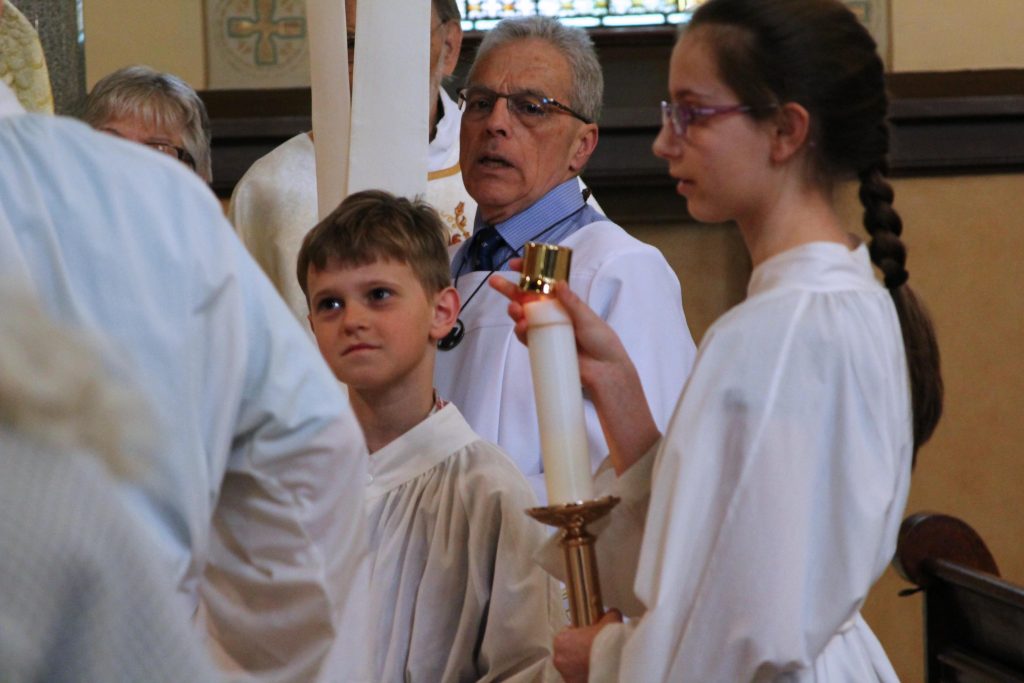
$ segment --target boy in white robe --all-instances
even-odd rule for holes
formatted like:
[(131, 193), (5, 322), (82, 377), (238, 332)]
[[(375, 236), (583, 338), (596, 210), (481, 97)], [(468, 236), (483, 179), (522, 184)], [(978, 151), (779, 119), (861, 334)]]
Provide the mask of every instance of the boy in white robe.
[(443, 225), (431, 207), (374, 190), (353, 194), (306, 236), (299, 254), (297, 277), (310, 306), (309, 321), (322, 353), (338, 379), (348, 385), (352, 406), (363, 428), (371, 456), (366, 490), (373, 566), (370, 597), (378, 681), (540, 680), (549, 674), (549, 650), (554, 630), (561, 625), (557, 588), (530, 559), (543, 539), (543, 529), (524, 514), (535, 502), (527, 481), (502, 450), (476, 436), (456, 407), (436, 397), (432, 383), (436, 346), (455, 323), (460, 299), (450, 280)]

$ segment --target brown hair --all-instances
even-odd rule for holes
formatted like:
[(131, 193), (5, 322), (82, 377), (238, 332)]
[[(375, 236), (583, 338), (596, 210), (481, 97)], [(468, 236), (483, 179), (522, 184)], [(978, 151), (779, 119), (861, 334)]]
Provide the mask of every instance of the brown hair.
[(298, 281), (308, 301), (307, 279), (310, 265), (320, 271), (330, 266), (356, 267), (380, 261), (390, 261), (408, 264), (428, 295), (437, 293), (450, 285), (451, 278), (445, 228), (436, 211), (420, 198), (412, 201), (380, 190), (367, 190), (350, 195), (328, 216), (306, 235), (298, 255), (297, 268)]
[[(715, 55), (720, 77), (738, 96), (741, 102), (755, 106), (797, 102), (809, 112), (811, 121), (808, 150), (811, 165), (810, 172), (829, 189), (839, 180), (856, 177), (860, 182), (860, 199), (864, 207), (863, 224), (872, 238), (868, 248), (873, 262), (881, 271), (899, 317), (910, 375), (915, 450), (932, 435), (942, 412), (943, 390), (936, 336), (927, 312), (907, 284), (906, 249), (900, 238), (903, 223), (892, 205), (894, 193), (886, 178), (888, 170), (889, 130), (886, 119), (888, 107), (883, 65), (872, 37), (849, 9), (836, 0), (711, 0), (696, 10), (688, 30), (709, 31), (707, 44)], [(753, 110), (750, 114), (761, 119), (775, 115), (773, 108)]]

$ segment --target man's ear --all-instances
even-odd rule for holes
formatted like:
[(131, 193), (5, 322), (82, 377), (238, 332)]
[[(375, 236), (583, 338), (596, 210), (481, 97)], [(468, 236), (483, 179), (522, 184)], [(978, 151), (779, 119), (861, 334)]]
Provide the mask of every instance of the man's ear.
[(808, 112), (801, 104), (790, 102), (781, 106), (780, 110), (773, 120), (774, 124), (773, 135), (771, 146), (771, 160), (776, 163), (782, 163), (788, 160), (804, 147), (808, 141), (810, 130), (810, 116)]
[(433, 343), (445, 337), (455, 324), (460, 312), (460, 298), (457, 290), (450, 285), (435, 295), (433, 304), (434, 312), (429, 337)]
[(450, 76), (453, 74), (459, 59), (463, 37), (463, 31), (459, 20), (450, 20), (444, 24), (441, 28), (444, 32), (443, 48), (444, 52), (443, 56), (444, 76)]
[(574, 147), (569, 162), (569, 170), (577, 174), (585, 167), (596, 147), (598, 140), (598, 125), (591, 123), (589, 124), (584, 124), (577, 133), (574, 140)]

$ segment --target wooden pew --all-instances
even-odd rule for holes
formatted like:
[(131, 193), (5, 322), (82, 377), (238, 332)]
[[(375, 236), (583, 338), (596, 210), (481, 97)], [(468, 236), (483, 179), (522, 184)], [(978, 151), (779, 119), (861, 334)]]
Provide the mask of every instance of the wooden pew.
[(901, 526), (894, 566), (903, 577), (924, 592), (925, 652), (925, 683), (1024, 683), (1024, 588), (1001, 579), (993, 557), (978, 534), (962, 520), (945, 515), (922, 513), (908, 517)]

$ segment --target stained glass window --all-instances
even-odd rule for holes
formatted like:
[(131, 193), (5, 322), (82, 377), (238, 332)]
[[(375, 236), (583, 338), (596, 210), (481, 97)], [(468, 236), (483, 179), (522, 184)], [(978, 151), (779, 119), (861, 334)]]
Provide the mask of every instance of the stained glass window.
[(685, 23), (692, 12), (704, 0), (456, 0), (464, 18), (463, 25), (464, 30), (487, 30), (503, 18), (514, 16), (541, 15), (559, 17), (564, 23), (584, 27), (607, 27), (638, 26)]

